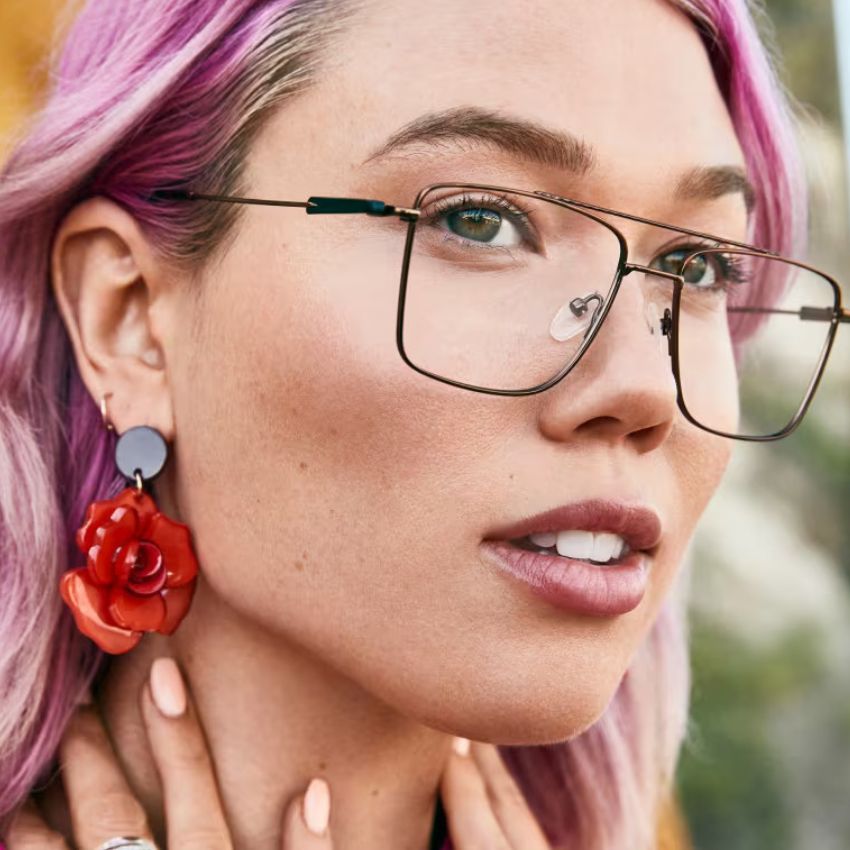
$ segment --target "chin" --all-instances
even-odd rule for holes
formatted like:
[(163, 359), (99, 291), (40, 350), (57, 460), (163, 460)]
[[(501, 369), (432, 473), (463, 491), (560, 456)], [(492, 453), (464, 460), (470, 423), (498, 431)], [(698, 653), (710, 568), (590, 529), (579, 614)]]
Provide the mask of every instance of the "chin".
[(544, 745), (561, 743), (583, 733), (602, 716), (616, 693), (618, 684), (598, 681), (577, 683), (565, 693), (563, 688), (515, 692), (508, 698), (505, 693), (494, 689), (492, 699), (479, 699), (453, 703), (450, 717), (445, 715), (440, 722), (428, 724), (450, 733), (498, 745), (513, 746)]

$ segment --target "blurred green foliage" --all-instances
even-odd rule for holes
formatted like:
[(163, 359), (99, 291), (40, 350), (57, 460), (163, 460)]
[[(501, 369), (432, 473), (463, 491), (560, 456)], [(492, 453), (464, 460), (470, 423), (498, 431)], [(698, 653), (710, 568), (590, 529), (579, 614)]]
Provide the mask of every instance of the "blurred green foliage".
[(827, 121), (836, 125), (840, 124), (840, 109), (836, 81), (837, 77), (836, 56), (832, 17), (832, 0), (765, 0), (763, 4), (768, 17), (759, 16), (762, 31), (767, 41), (778, 48), (779, 68), (783, 81), (795, 97), (803, 103), (812, 107)]
[(679, 790), (698, 850), (789, 850), (793, 847), (793, 821), (767, 716), (784, 700), (791, 699), (802, 690), (814, 686), (823, 673), (819, 650), (819, 635), (802, 628), (795, 629), (767, 648), (753, 648), (704, 619), (694, 619), (692, 626), (692, 658), (694, 673), (691, 728), (678, 773)]
[[(850, 847), (850, 819), (840, 802), (829, 810), (819, 805), (842, 775), (850, 736), (850, 689), (824, 661), (824, 632), (799, 626), (787, 628), (775, 641), (751, 642), (707, 614), (691, 611), (691, 653), (693, 676), (691, 731), (680, 761), (676, 780), (696, 850), (797, 850), (808, 846), (800, 820), (803, 810), (830, 839), (830, 847)], [(737, 450), (764, 453), (746, 496), (769, 504), (780, 492), (799, 518), (802, 533), (812, 549), (829, 555), (850, 584), (850, 440), (836, 421), (834, 400), (844, 392), (834, 373), (848, 369), (833, 353), (826, 380), (834, 399), (830, 408), (824, 384), (802, 424), (789, 439)], [(810, 119), (840, 135), (840, 112), (831, 0), (754, 0), (760, 29), (775, 56), (782, 81)], [(782, 732), (790, 716), (796, 734), (806, 735), (801, 747), (815, 755), (815, 769), (795, 762), (793, 743)], [(812, 210), (815, 226), (836, 212), (823, 203)], [(717, 566), (705, 550), (696, 567), (710, 570)], [(759, 401), (767, 412), (776, 401), (766, 396)], [(820, 719), (813, 720), (805, 712), (817, 705)]]

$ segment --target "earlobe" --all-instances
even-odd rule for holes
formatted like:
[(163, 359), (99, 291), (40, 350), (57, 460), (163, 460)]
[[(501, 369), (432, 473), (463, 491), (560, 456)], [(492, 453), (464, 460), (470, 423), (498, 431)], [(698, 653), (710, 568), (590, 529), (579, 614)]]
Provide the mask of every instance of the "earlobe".
[(171, 326), (169, 310), (173, 305), (162, 285), (164, 271), (135, 219), (119, 205), (104, 197), (92, 197), (73, 208), (59, 225), (51, 251), (51, 285), (72, 346), (80, 375), (95, 400), (111, 392), (110, 415), (119, 433), (135, 425), (152, 425), (168, 439), (173, 439), (173, 422), (166, 366), (167, 327)]

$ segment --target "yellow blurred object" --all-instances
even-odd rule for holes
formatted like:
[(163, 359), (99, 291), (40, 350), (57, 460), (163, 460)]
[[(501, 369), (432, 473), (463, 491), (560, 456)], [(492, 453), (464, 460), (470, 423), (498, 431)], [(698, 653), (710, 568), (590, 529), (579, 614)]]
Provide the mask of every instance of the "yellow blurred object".
[(9, 142), (8, 135), (14, 132), (32, 108), (46, 81), (46, 62), (53, 30), (53, 24), (59, 10), (66, 5), (62, 0), (0, 0), (0, 161), (6, 153)]
[(676, 796), (672, 796), (661, 811), (659, 823), (657, 850), (693, 850), (693, 845), (688, 827), (679, 802)]

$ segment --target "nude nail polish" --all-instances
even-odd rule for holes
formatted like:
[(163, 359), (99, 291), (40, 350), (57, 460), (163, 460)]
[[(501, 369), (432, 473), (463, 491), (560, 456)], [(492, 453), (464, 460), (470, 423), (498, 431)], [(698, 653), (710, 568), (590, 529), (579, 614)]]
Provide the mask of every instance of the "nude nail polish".
[(150, 672), (150, 685), (152, 698), (160, 712), (167, 717), (174, 718), (182, 716), (186, 709), (186, 690), (177, 664), (173, 658), (167, 657), (161, 657), (154, 660)]
[(304, 797), (302, 814), (307, 827), (314, 835), (323, 835), (329, 823), (330, 805), (330, 796), (329, 787), (326, 781), (317, 777), (312, 779), (308, 786)]
[(469, 739), (463, 737), (455, 736), (453, 742), (453, 748), (456, 753), (461, 756), (465, 756), (469, 753), (470, 743)]

